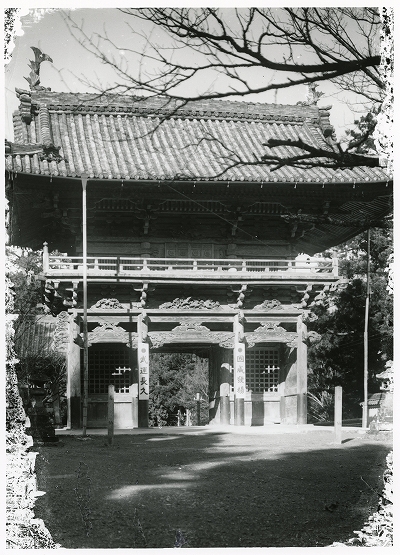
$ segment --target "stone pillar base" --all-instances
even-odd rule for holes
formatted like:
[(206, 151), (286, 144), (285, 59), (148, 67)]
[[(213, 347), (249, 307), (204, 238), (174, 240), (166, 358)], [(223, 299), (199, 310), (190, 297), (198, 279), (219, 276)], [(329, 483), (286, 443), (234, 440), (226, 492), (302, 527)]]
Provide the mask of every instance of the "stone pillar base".
[(138, 427), (141, 428), (148, 428), (149, 426), (149, 419), (148, 415), (149, 409), (149, 401), (147, 400), (139, 400), (138, 403)]
[(306, 393), (302, 393), (297, 395), (297, 424), (307, 424), (307, 395)]
[(221, 425), (229, 425), (230, 423), (230, 401), (229, 396), (224, 396), (220, 397), (220, 421)]
[(242, 398), (236, 398), (234, 402), (235, 416), (235, 425), (238, 426), (244, 426), (245, 423), (244, 418), (244, 399)]

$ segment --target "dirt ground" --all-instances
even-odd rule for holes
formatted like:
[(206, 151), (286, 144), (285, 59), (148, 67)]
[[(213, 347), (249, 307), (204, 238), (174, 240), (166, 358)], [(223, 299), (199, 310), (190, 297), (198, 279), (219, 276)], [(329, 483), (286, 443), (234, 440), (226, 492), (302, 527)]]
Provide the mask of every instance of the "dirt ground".
[(324, 429), (305, 433), (265, 434), (227, 433), (210, 429), (192, 428), (180, 434), (172, 428), (167, 431), (115, 436), (113, 446), (108, 446), (106, 436), (63, 436), (57, 446), (34, 447), (38, 453), (36, 467), (38, 479), (38, 489), (45, 493), (36, 501), (35, 516), (43, 519), (55, 542), (66, 548), (123, 548), (142, 547), (157, 548), (186, 547), (320, 547), (348, 540), (377, 508), (378, 496), (383, 486), (382, 475), (385, 469), (385, 457), (392, 447), (391, 437), (381, 433), (373, 435), (361, 434), (356, 430), (343, 430), (343, 444), (335, 445), (332, 431)]

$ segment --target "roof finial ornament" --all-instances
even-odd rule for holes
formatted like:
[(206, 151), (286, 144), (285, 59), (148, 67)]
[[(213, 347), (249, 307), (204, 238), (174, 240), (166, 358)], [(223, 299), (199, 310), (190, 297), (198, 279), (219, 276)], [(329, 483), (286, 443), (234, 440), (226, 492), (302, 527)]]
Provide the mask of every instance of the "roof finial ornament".
[(305, 101), (301, 101), (297, 102), (297, 105), (310, 106), (316, 105), (318, 101), (324, 94), (325, 93), (319, 92), (316, 90), (318, 86), (316, 83), (310, 82), (312, 83), (308, 83), (308, 90)]
[(45, 54), (39, 49), (35, 47), (31, 47), (35, 55), (35, 61), (30, 60), (29, 66), (31, 70), (29, 77), (25, 77), (29, 84), (31, 90), (50, 90), (52, 89), (40, 86), (40, 64), (45, 61), (54, 62), (49, 56)]
[(306, 97), (307, 103), (310, 105), (316, 105), (319, 99), (325, 93), (319, 92), (316, 90), (318, 86), (316, 83), (308, 83), (308, 93)]

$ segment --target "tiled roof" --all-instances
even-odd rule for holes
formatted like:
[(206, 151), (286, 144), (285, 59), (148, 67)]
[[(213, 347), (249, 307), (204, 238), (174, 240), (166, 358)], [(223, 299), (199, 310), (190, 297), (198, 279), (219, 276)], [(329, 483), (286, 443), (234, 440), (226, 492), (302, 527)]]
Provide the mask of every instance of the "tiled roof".
[[(270, 149), (262, 144), (271, 138), (299, 138), (318, 147), (327, 147), (323, 131), (333, 131), (329, 122), (329, 110), (315, 106), (258, 104), (242, 102), (216, 101), (191, 102), (179, 108), (161, 99), (120, 96), (99, 96), (88, 94), (57, 93), (46, 91), (20, 91), (20, 110), (14, 113), (15, 143), (8, 143), (6, 150), (6, 168), (13, 171), (35, 174), (75, 177), (86, 171), (92, 179), (155, 180), (183, 179), (261, 182), (356, 182), (385, 181), (389, 179), (382, 168), (359, 168), (340, 170), (324, 168), (297, 169), (286, 167), (273, 171), (267, 166), (257, 162), (265, 154), (278, 152), (284, 156), (297, 151), (286, 147)], [(252, 165), (239, 165), (242, 160)]]
[(28, 355), (47, 355), (52, 351), (54, 338), (54, 333), (56, 326), (56, 318), (51, 316), (40, 316), (26, 319), (18, 330), (15, 341), (15, 349), (18, 357), (24, 357)]
[(376, 406), (380, 406), (385, 397), (385, 393), (383, 392), (378, 392), (380, 393), (375, 393), (369, 396), (368, 399), (368, 406), (372, 407)]

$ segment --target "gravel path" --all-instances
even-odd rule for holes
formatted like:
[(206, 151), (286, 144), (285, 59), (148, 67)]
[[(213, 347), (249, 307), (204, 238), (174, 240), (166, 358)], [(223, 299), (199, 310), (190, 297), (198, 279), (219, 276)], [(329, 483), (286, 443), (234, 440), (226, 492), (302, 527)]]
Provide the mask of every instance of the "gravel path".
[(382, 475), (385, 469), (385, 457), (392, 447), (391, 438), (384, 435), (361, 435), (358, 431), (344, 430), (342, 445), (335, 445), (330, 430), (316, 430), (308, 433), (264, 434), (228, 433), (207, 428), (179, 433), (172, 428), (167, 431), (115, 436), (113, 446), (108, 446), (106, 437), (95, 435), (83, 440), (80, 436), (63, 436), (58, 445), (37, 447), (37, 462), (38, 488), (46, 493), (36, 501), (36, 515), (44, 520), (55, 542), (66, 548), (121, 548), (144, 547), (156, 548), (185, 547), (320, 547), (350, 539), (376, 509), (378, 496), (383, 486)]

